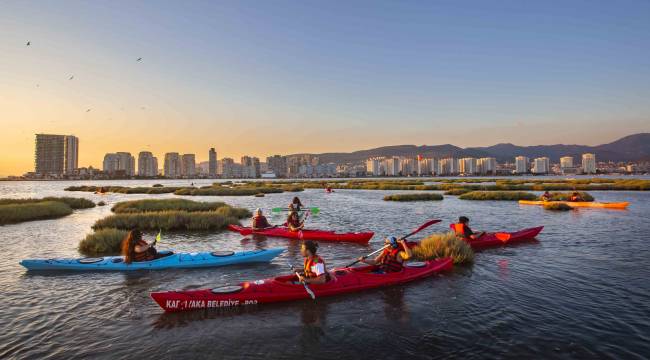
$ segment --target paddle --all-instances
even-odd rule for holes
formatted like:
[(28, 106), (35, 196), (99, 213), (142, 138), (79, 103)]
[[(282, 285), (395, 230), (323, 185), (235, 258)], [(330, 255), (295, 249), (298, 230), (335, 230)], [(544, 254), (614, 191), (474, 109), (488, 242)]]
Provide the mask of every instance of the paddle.
[[(306, 291), (310, 296), (313, 299), (311, 300), (315, 300), (315, 295), (313, 292), (307, 285), (304, 281), (301, 281), (301, 283), (304, 287)], [(296, 275), (297, 276), (299, 276), (298, 272), (292, 264), (289, 264), (289, 265), (291, 269)]]
[(160, 229), (158, 234), (157, 234), (155, 239), (153, 243), (151, 245), (152, 247), (156, 245), (159, 240), (160, 242), (161, 238), (161, 229)]
[[(430, 220), (423, 224), (418, 228), (412, 232), (407, 235), (400, 238), (402, 240), (404, 240), (413, 235), (414, 235), (428, 227), (434, 224), (441, 222), (441, 220), (435, 219), (434, 220)], [(365, 259), (383, 250), (389, 246), (390, 245), (385, 245), (385, 246), (367, 255), (362, 257), (362, 259)], [(357, 260), (349, 265), (346, 267), (350, 267), (360, 262), (362, 260)]]
[[(310, 208), (306, 208), (299, 210), (302, 211), (308, 211), (312, 213), (313, 214), (318, 214), (320, 211), (321, 210), (317, 207), (308, 207)], [(282, 207), (275, 207), (277, 208), (272, 208), (272, 210), (271, 211), (276, 213), (286, 211), (290, 211), (286, 208)]]

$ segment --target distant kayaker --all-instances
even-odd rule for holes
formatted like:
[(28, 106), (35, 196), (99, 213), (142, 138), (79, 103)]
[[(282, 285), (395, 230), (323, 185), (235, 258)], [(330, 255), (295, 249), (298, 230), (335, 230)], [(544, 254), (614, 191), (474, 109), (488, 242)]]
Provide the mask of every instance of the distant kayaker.
[(122, 254), (124, 257), (124, 262), (128, 264), (135, 262), (148, 261), (156, 259), (157, 255), (157, 252), (154, 246), (146, 242), (142, 237), (142, 234), (139, 230), (135, 229), (129, 232), (122, 242), (121, 246)]
[(470, 219), (464, 216), (460, 216), (457, 224), (452, 224), (452, 227), (455, 232), (457, 236), (467, 239), (475, 240), (482, 236), (485, 233), (481, 232), (475, 233), (469, 226)]
[(580, 194), (579, 192), (573, 192), (569, 199), (570, 202), (583, 202), (584, 200)]
[(304, 226), (304, 221), (301, 220), (298, 211), (294, 208), (293, 204), (290, 204), (289, 209), (289, 213), (287, 218), (286, 225), (289, 229), (291, 231), (297, 231), (301, 230)]
[(257, 208), (252, 219), (252, 223), (251, 228), (252, 226), (253, 230), (258, 230), (268, 228), (273, 226), (268, 222), (267, 218), (263, 215), (261, 208)]
[(301, 244), (301, 254), (304, 258), (304, 270), (303, 274), (297, 274), (299, 281), (308, 284), (323, 284), (329, 281), (330, 277), (326, 269), (326, 265), (322, 258), (315, 253), (317, 253), (318, 245), (315, 241), (308, 240)]
[(293, 208), (297, 211), (301, 211), (301, 210), (304, 206), (301, 202), (299, 198), (296, 195), (293, 199), (291, 205), (292, 203)]
[(395, 237), (390, 237), (385, 240), (386, 247), (381, 254), (374, 259), (366, 259), (361, 256), (358, 260), (369, 265), (376, 265), (380, 267), (380, 270), (387, 273), (392, 272), (398, 272), (402, 270), (404, 261), (409, 259), (412, 255), (411, 249), (409, 248), (404, 239), (398, 239)]
[(541, 195), (540, 199), (543, 201), (551, 201), (552, 197), (552, 195), (548, 192), (550, 191), (545, 191), (543, 195)]

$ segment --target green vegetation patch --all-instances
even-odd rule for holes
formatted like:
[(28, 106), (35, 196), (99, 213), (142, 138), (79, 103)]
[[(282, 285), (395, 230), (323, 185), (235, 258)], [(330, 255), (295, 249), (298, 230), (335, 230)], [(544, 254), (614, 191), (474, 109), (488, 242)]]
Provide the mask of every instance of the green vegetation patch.
[(557, 202), (553, 203), (548, 203), (543, 205), (544, 210), (559, 211), (566, 211), (573, 210), (573, 208), (565, 203)]
[[(566, 193), (558, 192), (552, 192), (551, 195), (551, 201), (568, 201), (572, 195), (572, 192), (564, 192)], [(589, 202), (591, 202), (595, 200), (593, 196), (586, 192), (578, 192), (584, 201)]]
[(115, 255), (120, 253), (121, 242), (126, 236), (128, 232), (127, 230), (122, 230), (110, 228), (97, 230), (93, 233), (89, 234), (79, 243), (78, 248), (79, 252), (85, 255), (91, 256), (102, 255)]
[(474, 258), (474, 253), (470, 245), (465, 241), (459, 238), (451, 231), (446, 233), (435, 233), (422, 240), (419, 244), (412, 249), (414, 258), (420, 261), (431, 260), (441, 258), (449, 257), (453, 258), (454, 264), (472, 263)]
[(507, 201), (530, 200), (536, 200), (537, 196), (531, 193), (518, 191), (472, 191), (459, 196), (459, 199), (466, 200), (492, 200)]
[(52, 219), (66, 216), (71, 214), (73, 210), (69, 205), (63, 202), (55, 201), (42, 201), (38, 202), (12, 203), (0, 205), (0, 225), (12, 224), (17, 223), (36, 220)]
[(139, 200), (120, 202), (113, 206), (111, 210), (116, 213), (128, 213), (149, 212), (153, 212), (171, 210), (178, 210), (190, 212), (205, 211), (212, 211), (228, 205), (222, 202), (200, 202), (184, 199), (147, 199), (143, 200)]
[(413, 202), (411, 201), (436, 201), (443, 200), (443, 195), (436, 193), (415, 193), (413, 194), (398, 194), (388, 195), (383, 198), (384, 201)]

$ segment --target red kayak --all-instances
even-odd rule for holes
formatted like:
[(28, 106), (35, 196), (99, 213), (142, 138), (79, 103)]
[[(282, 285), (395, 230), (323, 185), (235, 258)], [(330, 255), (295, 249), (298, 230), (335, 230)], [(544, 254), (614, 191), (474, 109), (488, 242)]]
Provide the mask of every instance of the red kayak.
[[(295, 282), (295, 275), (287, 275), (274, 278), (241, 283), (233, 286), (227, 286), (211, 289), (180, 291), (154, 292), (150, 294), (159, 306), (168, 312), (173, 312), (202, 309), (230, 307), (309, 299), (310, 297), (303, 285)], [(336, 269), (330, 272), (331, 280), (324, 284), (318, 285), (312, 284), (308, 286), (317, 298), (336, 295), (401, 284), (423, 278), (452, 268), (452, 258), (445, 258), (432, 261), (407, 263), (402, 271), (393, 273), (374, 273), (376, 267), (370, 266)]]
[(260, 230), (253, 230), (249, 227), (245, 227), (237, 225), (228, 225), (229, 230), (237, 232), (245, 236), (253, 234), (257, 234), (272, 237), (279, 237), (303, 240), (334, 241), (343, 242), (352, 242), (366, 244), (373, 237), (374, 233), (370, 232), (336, 233), (332, 231), (312, 230), (303, 230), (294, 232), (285, 227), (276, 227)]
[(508, 232), (486, 233), (475, 240), (467, 240), (473, 249), (478, 250), (486, 248), (502, 246), (522, 241), (534, 239), (543, 229), (545, 227), (541, 226), (539, 227), (529, 228), (514, 232)]

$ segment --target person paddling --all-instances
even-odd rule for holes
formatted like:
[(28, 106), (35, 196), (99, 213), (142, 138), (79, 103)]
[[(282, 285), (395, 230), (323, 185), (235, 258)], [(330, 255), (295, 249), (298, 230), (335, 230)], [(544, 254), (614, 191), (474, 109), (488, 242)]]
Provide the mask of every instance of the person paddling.
[(259, 230), (271, 227), (273, 226), (268, 222), (267, 218), (263, 215), (261, 208), (257, 208), (252, 219), (252, 223), (251, 226), (253, 230)]
[(548, 192), (550, 191), (545, 191), (543, 195), (541, 195), (540, 199), (545, 202), (550, 201), (551, 201), (552, 197), (552, 195)]
[(142, 237), (142, 234), (139, 230), (135, 229), (128, 232), (121, 245), (122, 254), (124, 257), (124, 262), (128, 264), (133, 262), (150, 261), (157, 258), (157, 252), (154, 246), (146, 242)]
[(305, 284), (324, 284), (330, 280), (330, 276), (326, 269), (326, 265), (322, 258), (317, 255), (318, 243), (308, 240), (301, 244), (301, 254), (304, 258), (304, 267), (303, 274), (296, 273), (299, 281)]
[(301, 211), (301, 210), (304, 206), (301, 202), (299, 198), (296, 195), (293, 199), (291, 205), (292, 203), (293, 208), (297, 211)]
[(570, 198), (569, 199), (570, 202), (583, 202), (584, 200), (580, 194), (579, 192), (573, 192)]
[(392, 236), (385, 240), (386, 247), (382, 253), (374, 259), (367, 259), (361, 256), (358, 260), (369, 265), (379, 266), (379, 270), (386, 273), (397, 272), (401, 271), (403, 268), (403, 262), (412, 257), (412, 253), (411, 250), (404, 239), (398, 239)]
[(464, 216), (460, 216), (457, 224), (452, 224), (452, 227), (455, 232), (457, 236), (461, 237), (466, 240), (476, 240), (482, 236), (485, 232), (479, 232), (475, 233), (469, 226), (470, 219)]
[(289, 214), (287, 218), (286, 225), (289, 229), (289, 230), (294, 232), (302, 230), (304, 226), (304, 221), (301, 221), (300, 216), (298, 212), (293, 205), (294, 204), (290, 204), (289, 207)]

